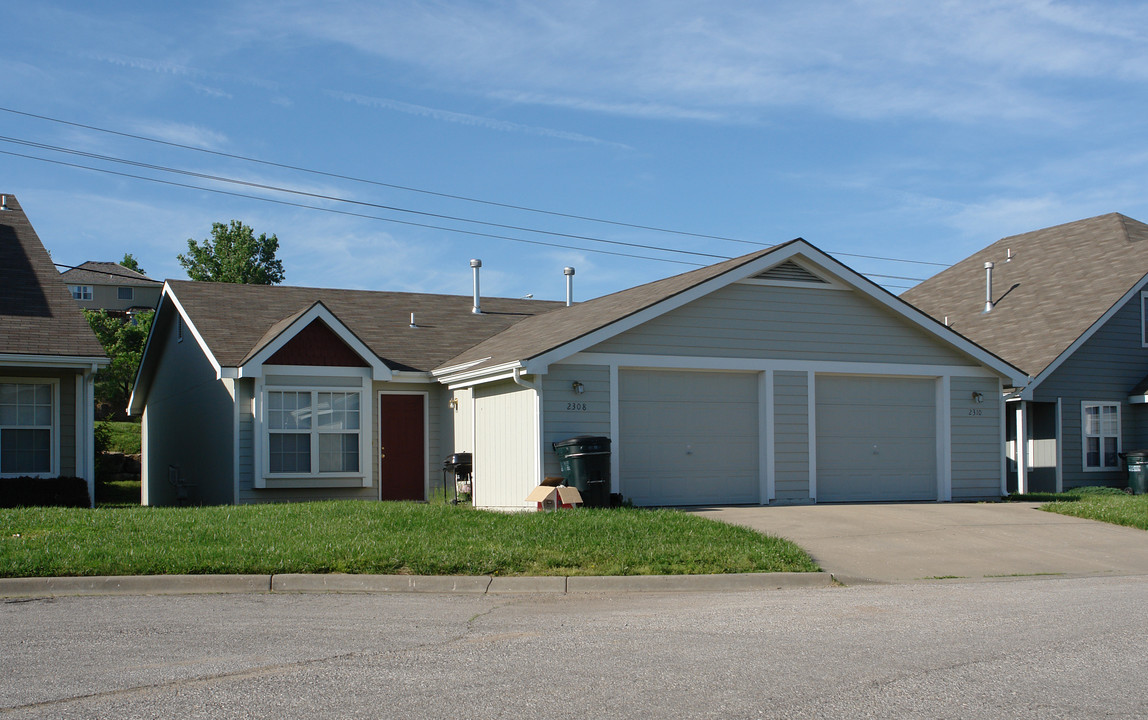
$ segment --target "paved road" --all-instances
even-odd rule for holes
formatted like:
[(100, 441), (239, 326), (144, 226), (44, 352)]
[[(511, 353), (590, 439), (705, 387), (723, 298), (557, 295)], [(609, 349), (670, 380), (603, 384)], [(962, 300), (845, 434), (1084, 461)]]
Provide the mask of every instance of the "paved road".
[(691, 511), (710, 518), (742, 525), (791, 539), (808, 551), (825, 570), (850, 581), (860, 579), (894, 582), (906, 582), (951, 577), (973, 580), (1006, 576), (1043, 575), (1082, 576), (1148, 575), (1148, 534), (1142, 530), (1039, 511), (1035, 503), (920, 503), (698, 508)]
[(1147, 578), (1030, 578), (991, 582), (944, 582), (719, 593), (500, 596), (463, 594), (270, 594), (92, 597), (10, 600), (0, 605), (0, 718), (579, 718), (1036, 718), (1148, 717)]

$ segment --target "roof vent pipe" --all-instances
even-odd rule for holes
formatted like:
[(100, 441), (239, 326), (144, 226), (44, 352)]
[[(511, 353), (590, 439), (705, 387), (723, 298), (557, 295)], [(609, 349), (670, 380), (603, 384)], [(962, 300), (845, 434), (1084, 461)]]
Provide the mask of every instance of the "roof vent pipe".
[(1011, 262), (1013, 255), (1011, 251), (1011, 248), (1008, 248), (1007, 251), (1006, 262)]
[(986, 298), (983, 313), (990, 313), (993, 307), (992, 294), (992, 272), (995, 264), (991, 262), (986, 262), (984, 266), (986, 273)]
[(566, 306), (571, 306), (573, 303), (573, 277), (575, 274), (575, 268), (567, 266), (563, 270), (564, 274), (566, 277)]
[(0, 195), (0, 211), (7, 211), (8, 209), (6, 201), (8, 197), (5, 195)]
[(482, 263), (481, 259), (470, 259), (470, 265), (473, 270), (473, 299), (472, 314), (481, 314), (480, 301), (480, 280), (479, 276)]

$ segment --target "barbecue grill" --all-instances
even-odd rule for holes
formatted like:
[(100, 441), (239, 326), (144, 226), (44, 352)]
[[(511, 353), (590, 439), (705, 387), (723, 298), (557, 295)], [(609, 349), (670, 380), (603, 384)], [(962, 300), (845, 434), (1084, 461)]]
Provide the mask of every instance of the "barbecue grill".
[(469, 494), (473, 502), (472, 454), (465, 452), (449, 455), (443, 462), (443, 482), (444, 498), (447, 494), (447, 486), (448, 478), (453, 476), (454, 495), (453, 504), (457, 504), (460, 484), (463, 488), (463, 492)]

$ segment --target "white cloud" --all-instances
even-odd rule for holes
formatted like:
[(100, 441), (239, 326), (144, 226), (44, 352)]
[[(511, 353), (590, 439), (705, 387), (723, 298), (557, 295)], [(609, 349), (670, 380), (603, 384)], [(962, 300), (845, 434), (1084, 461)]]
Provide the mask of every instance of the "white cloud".
[(217, 151), (228, 144), (228, 138), (225, 134), (200, 126), (191, 124), (165, 121), (143, 120), (136, 120), (133, 124), (135, 133), (155, 138), (168, 142)]

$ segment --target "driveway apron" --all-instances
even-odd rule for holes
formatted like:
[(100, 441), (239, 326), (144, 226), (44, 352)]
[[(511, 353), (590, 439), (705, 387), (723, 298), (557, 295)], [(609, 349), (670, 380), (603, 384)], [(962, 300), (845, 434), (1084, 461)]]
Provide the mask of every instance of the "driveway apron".
[(919, 504), (836, 504), (832, 505), (700, 507), (689, 510), (699, 515), (790, 539), (806, 549), (823, 569), (846, 581), (901, 582), (950, 578), (973, 579), (1056, 575), (1075, 576), (1148, 575), (1148, 533), (1142, 530), (1039, 511), (1037, 503), (923, 503)]

